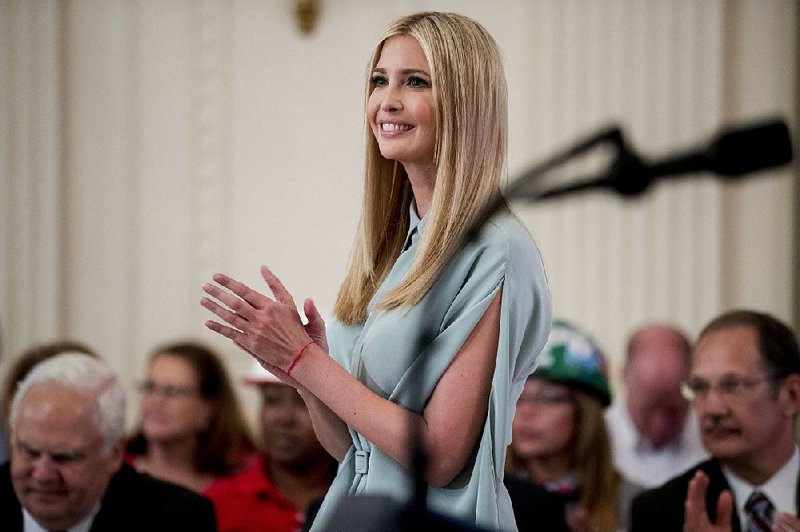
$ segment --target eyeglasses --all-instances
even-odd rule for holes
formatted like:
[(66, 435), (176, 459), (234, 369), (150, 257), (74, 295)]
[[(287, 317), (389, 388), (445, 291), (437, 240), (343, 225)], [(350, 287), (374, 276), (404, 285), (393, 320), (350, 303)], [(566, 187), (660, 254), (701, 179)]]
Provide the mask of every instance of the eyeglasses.
[(724, 377), (712, 385), (708, 380), (700, 378), (692, 378), (685, 382), (681, 386), (681, 392), (684, 398), (690, 401), (696, 401), (705, 399), (711, 390), (715, 391), (721, 396), (727, 398), (734, 398), (742, 396), (746, 391), (763, 382), (771, 382), (781, 377), (781, 374), (770, 374), (757, 377), (748, 378), (735, 375), (729, 375)]
[(160, 385), (150, 380), (146, 380), (139, 384), (138, 388), (141, 393), (145, 395), (159, 394), (166, 398), (172, 398), (181, 396), (186, 397), (194, 395), (198, 392), (196, 386), (170, 384)]
[(525, 394), (523, 393), (518, 400), (518, 405), (524, 404), (542, 406), (549, 406), (570, 403), (572, 402), (572, 396), (568, 394)]

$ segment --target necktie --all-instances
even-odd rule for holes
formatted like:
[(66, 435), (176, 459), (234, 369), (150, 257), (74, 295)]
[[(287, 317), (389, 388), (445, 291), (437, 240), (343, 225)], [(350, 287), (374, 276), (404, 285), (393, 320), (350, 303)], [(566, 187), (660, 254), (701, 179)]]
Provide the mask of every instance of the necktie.
[(754, 491), (747, 500), (745, 506), (745, 512), (748, 518), (747, 528), (747, 532), (769, 532), (773, 521), (774, 511), (774, 507), (770, 500), (761, 491)]

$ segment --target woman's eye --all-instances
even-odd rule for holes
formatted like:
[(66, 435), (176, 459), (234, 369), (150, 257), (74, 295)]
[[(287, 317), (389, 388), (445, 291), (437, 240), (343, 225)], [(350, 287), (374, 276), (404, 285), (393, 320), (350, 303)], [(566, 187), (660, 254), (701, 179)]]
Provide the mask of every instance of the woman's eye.
[(370, 81), (371, 81), (372, 86), (383, 86), (387, 84), (388, 83), (385, 77), (381, 75), (373, 75)]
[(407, 81), (408, 85), (414, 88), (421, 88), (428, 87), (429, 83), (425, 80), (419, 77), (415, 76), (410, 76)]

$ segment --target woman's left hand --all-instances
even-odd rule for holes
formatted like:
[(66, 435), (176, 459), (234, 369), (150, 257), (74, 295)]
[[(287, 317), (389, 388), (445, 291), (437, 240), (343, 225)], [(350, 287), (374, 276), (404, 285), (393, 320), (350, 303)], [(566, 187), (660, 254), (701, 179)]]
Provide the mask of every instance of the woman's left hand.
[(224, 323), (210, 320), (205, 323), (208, 328), (230, 339), (239, 346), (256, 357), (264, 363), (285, 371), (302, 348), (312, 341), (305, 329), (291, 295), (276, 276), (266, 267), (262, 265), (261, 274), (274, 295), (274, 300), (223, 274), (217, 273), (212, 278), (216, 284), (207, 283), (202, 287), (208, 296), (201, 299), (201, 304), (221, 319)]

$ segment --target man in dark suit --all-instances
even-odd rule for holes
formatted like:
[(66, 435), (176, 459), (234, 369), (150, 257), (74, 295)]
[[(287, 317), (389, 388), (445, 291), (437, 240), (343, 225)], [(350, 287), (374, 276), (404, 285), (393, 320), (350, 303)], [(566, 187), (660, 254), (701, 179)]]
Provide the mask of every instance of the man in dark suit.
[(800, 521), (797, 517), (800, 505), (800, 456), (795, 437), (795, 424), (800, 408), (800, 352), (796, 338), (789, 328), (772, 316), (748, 310), (739, 310), (723, 314), (704, 327), (695, 346), (690, 376), (683, 390), (696, 409), (704, 446), (712, 458), (693, 467), (659, 487), (640, 494), (632, 504), (631, 531), (770, 530), (775, 523), (787, 530), (800, 530)]
[(207, 499), (186, 489), (138, 473), (122, 464), (125, 415), (125, 394), (117, 378), (103, 362), (83, 354), (69, 352), (38, 364), (19, 385), (11, 409), (11, 462), (0, 467), (0, 505), (3, 509), (3, 530), (89, 530), (93, 531), (184, 530), (214, 531), (216, 527), (212, 504)]

